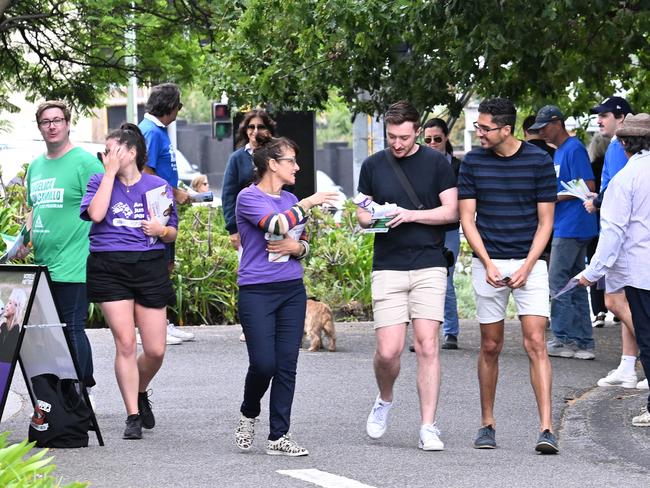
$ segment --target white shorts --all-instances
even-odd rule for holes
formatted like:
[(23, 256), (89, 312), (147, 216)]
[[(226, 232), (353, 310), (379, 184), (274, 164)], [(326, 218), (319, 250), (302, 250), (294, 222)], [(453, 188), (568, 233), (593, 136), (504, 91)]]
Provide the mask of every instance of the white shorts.
[[(495, 288), (486, 281), (485, 268), (479, 258), (472, 258), (472, 283), (474, 289), (478, 322), (482, 324), (494, 323), (505, 319), (507, 306), (510, 293), (512, 292), (516, 306), (518, 315), (532, 315), (550, 317), (549, 281), (546, 261), (538, 260), (530, 274), (524, 287), (513, 289), (507, 287)], [(511, 275), (521, 267), (525, 261), (524, 259), (495, 259), (491, 260), (499, 270), (502, 275)]]

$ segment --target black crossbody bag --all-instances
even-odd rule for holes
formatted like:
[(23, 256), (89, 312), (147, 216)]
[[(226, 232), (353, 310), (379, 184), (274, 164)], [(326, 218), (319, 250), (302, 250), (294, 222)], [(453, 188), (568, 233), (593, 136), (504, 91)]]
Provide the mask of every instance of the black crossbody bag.
[[(416, 209), (421, 210), (425, 208), (415, 192), (411, 183), (401, 167), (397, 162), (393, 154), (391, 153), (390, 148), (384, 150), (385, 156), (396, 175), (398, 180), (409, 199)], [(447, 264), (447, 268), (454, 266), (455, 258), (453, 252), (445, 247), (443, 247), (443, 254)], [(444, 224), (448, 226), (452, 224)]]

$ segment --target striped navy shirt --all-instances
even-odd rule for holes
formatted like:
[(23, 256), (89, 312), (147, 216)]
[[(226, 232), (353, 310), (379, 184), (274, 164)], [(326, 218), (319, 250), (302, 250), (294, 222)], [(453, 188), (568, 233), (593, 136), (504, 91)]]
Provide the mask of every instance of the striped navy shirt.
[(557, 181), (553, 163), (547, 152), (529, 143), (523, 142), (519, 150), (511, 157), (501, 157), (491, 150), (481, 148), (473, 150), (466, 154), (460, 169), (458, 185), (459, 199), (476, 199), (476, 226), (491, 259), (523, 259), (527, 257), (538, 225), (537, 202), (556, 202)]

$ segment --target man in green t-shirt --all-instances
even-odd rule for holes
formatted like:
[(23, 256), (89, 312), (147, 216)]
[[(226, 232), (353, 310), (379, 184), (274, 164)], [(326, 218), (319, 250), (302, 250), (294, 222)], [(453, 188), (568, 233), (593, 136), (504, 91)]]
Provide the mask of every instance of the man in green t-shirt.
[(89, 241), (88, 236), (91, 223), (83, 220), (79, 216), (81, 200), (86, 191), (87, 183), (91, 175), (104, 172), (103, 166), (98, 159), (81, 148), (73, 146), (69, 138), (71, 113), (66, 104), (60, 101), (47, 101), (39, 105), (36, 114), (36, 121), (47, 148), (46, 153), (35, 159), (28, 168), (26, 179), (28, 205), (31, 209), (32, 242), (35, 263), (47, 266), (53, 282), (53, 293), (68, 330), (84, 384), (89, 388), (94, 386), (92, 353), (89, 341), (85, 333), (88, 305), (86, 293), (86, 262), (89, 252)]

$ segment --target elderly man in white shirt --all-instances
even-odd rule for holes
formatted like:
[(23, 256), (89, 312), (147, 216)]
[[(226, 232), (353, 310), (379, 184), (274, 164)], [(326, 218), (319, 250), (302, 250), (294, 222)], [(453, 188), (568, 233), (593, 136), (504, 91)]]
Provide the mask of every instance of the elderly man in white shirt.
[[(608, 289), (624, 289), (630, 306), (641, 361), (646, 377), (650, 377), (650, 269), (647, 265), (650, 250), (650, 114), (643, 113), (628, 117), (616, 133), (630, 159), (625, 167), (611, 180), (601, 208), (601, 228), (598, 246), (590, 264), (580, 275), (581, 286), (589, 286), (605, 275)], [(641, 414), (633, 418), (632, 425), (650, 427), (650, 396), (647, 405)]]

